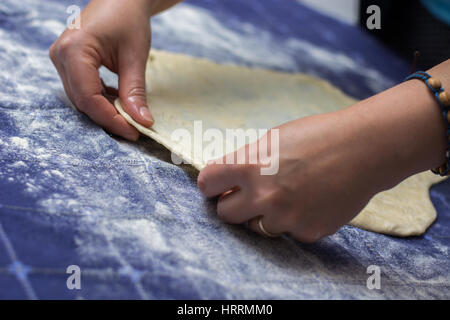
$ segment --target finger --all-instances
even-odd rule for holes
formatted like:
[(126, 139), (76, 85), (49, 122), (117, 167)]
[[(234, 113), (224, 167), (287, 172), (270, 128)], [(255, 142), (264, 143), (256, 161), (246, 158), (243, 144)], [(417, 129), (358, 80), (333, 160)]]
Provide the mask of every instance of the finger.
[(119, 67), (118, 71), (119, 79), (119, 96), (123, 104), (124, 109), (133, 119), (146, 127), (150, 127), (155, 122), (150, 112), (147, 103), (146, 95), (145, 76), (146, 59), (137, 59), (135, 54), (132, 52), (119, 53)]
[(278, 221), (273, 219), (270, 215), (266, 216), (266, 215), (262, 216), (260, 215), (249, 220), (248, 224), (248, 228), (257, 233), (263, 236), (268, 237), (277, 237), (283, 234), (286, 230)]
[(241, 189), (238, 187), (236, 187), (223, 193), (219, 196), (218, 201), (224, 200), (225, 199), (229, 196), (230, 196), (235, 192), (239, 191)]
[(218, 216), (224, 221), (228, 223), (235, 224), (241, 224), (251, 219), (257, 215), (252, 207), (249, 194), (248, 194), (247, 190), (241, 190), (236, 191), (232, 192), (220, 197), (218, 203), (217, 208)]
[(97, 67), (88, 61), (76, 61), (66, 64), (66, 75), (74, 103), (79, 110), (85, 113), (95, 122), (110, 132), (124, 137), (125, 138), (134, 141), (138, 139), (139, 135), (136, 129), (126, 122), (126, 120), (122, 117), (108, 100), (102, 94), (102, 87)]
[(244, 184), (243, 177), (240, 171), (236, 165), (215, 164), (210, 164), (201, 171), (198, 177), (197, 183), (200, 190), (206, 197), (213, 197), (221, 194), (236, 187), (243, 189)]
[(64, 67), (64, 65), (60, 63), (58, 59), (56, 59), (54, 55), (50, 55), (51, 57), (51, 61), (52, 61), (54, 65), (63, 84), (64, 90), (67, 96), (72, 103), (73, 104), (75, 105), (73, 101), (72, 100), (72, 96), (70, 88), (66, 75)]

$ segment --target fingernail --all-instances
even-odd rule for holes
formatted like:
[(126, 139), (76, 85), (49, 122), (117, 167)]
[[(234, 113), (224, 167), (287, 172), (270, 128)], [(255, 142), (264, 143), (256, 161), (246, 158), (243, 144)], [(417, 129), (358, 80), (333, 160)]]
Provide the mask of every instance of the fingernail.
[(145, 106), (140, 108), (140, 113), (143, 118), (148, 121), (153, 122), (154, 122), (154, 120), (147, 107), (146, 108)]

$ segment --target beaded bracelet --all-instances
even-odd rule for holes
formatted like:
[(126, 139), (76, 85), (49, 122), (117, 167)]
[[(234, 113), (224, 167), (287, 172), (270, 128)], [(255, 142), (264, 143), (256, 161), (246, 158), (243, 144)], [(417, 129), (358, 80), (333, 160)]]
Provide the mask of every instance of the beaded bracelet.
[(444, 119), (446, 126), (446, 131), (447, 141), (448, 147), (446, 151), (446, 161), (443, 165), (438, 168), (430, 170), (434, 173), (439, 175), (444, 176), (450, 175), (450, 114), (449, 110), (450, 106), (450, 94), (444, 91), (442, 87), (441, 81), (433, 77), (427, 73), (422, 71), (418, 71), (408, 76), (405, 80), (406, 81), (413, 79), (418, 79), (423, 81), (432, 92), (438, 103), (441, 109)]

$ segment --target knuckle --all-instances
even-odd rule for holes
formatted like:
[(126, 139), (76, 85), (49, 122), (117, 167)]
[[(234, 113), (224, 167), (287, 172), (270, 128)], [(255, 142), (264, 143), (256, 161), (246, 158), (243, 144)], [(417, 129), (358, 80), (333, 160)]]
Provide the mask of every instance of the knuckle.
[(49, 56), (53, 63), (55, 63), (55, 61), (57, 56), (56, 47), (56, 43), (57, 42), (53, 43), (49, 49)]
[(73, 97), (74, 99), (74, 103), (77, 109), (81, 112), (86, 112), (88, 108), (87, 106), (90, 104), (89, 98), (81, 95), (77, 95)]
[(134, 84), (127, 94), (128, 97), (136, 97), (146, 99), (146, 87), (139, 84)]
[(54, 57), (61, 56), (66, 56), (70, 54), (75, 46), (79, 41), (78, 36), (76, 33), (70, 33), (62, 36), (52, 45), (53, 49), (51, 49), (51, 53)]

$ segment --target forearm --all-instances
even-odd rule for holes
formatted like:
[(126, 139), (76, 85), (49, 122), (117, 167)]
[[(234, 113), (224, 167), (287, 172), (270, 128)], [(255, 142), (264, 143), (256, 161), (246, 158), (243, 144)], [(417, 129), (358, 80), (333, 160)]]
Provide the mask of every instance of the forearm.
[[(113, 10), (116, 8), (121, 12), (123, 11), (124, 5), (129, 8), (131, 7), (138, 8), (142, 14), (144, 14), (149, 18), (170, 8), (183, 0), (123, 0), (119, 1), (111, 2), (107, 0), (108, 8), (109, 10)], [(91, 0), (87, 7), (96, 7), (100, 8), (105, 5), (105, 0)]]
[[(387, 188), (416, 173), (441, 166), (445, 161), (445, 151), (447, 146), (445, 122), (438, 103), (424, 83), (418, 80), (412, 80), (399, 85), (361, 102), (344, 111), (357, 123), (357, 127), (361, 137), (361, 149), (372, 157), (364, 160), (371, 164), (373, 170), (385, 170), (379, 177), (383, 188)], [(450, 90), (450, 59), (428, 71), (432, 76), (440, 80), (444, 89)]]
[(150, 5), (150, 8), (151, 16), (153, 16), (166, 10), (180, 2), (184, 1), (182, 0), (147, 0)]

